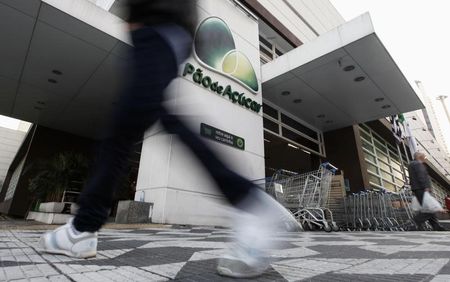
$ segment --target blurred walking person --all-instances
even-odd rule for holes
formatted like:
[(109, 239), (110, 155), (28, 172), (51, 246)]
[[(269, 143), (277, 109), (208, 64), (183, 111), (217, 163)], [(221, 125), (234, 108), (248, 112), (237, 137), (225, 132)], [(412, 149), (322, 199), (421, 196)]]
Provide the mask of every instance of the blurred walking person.
[[(424, 204), (424, 199), (431, 196), (426, 194), (432, 192), (431, 184), (431, 180), (427, 170), (424, 164), (426, 158), (425, 154), (417, 151), (414, 155), (414, 160), (409, 164), (408, 168), (410, 180), (411, 189), (418, 201), (421, 206), (425, 205)], [(424, 210), (420, 210), (414, 218), (414, 220), (419, 230), (424, 230), (423, 225), (427, 220), (435, 231), (443, 231), (445, 230), (439, 223), (436, 217), (435, 212), (431, 211)]]
[(41, 244), (43, 251), (80, 258), (95, 257), (97, 249), (97, 232), (106, 221), (113, 201), (113, 194), (120, 178), (125, 172), (131, 150), (134, 144), (142, 139), (145, 131), (159, 120), (168, 133), (177, 135), (180, 140), (186, 144), (215, 181), (218, 187), (230, 204), (241, 212), (234, 219), (234, 226), (237, 232), (236, 247), (231, 250), (229, 254), (220, 260), (217, 269), (220, 274), (233, 277), (252, 277), (262, 274), (270, 265), (263, 250), (271, 247), (269, 237), (277, 230), (281, 217), (293, 228), (298, 226), (293, 216), (273, 199), (249, 181), (228, 168), (204, 142), (184, 124), (180, 117), (172, 114), (163, 106), (165, 90), (171, 81), (177, 77), (179, 65), (190, 56), (193, 37), (197, 23), (196, 0), (128, 0), (130, 34), (134, 45), (131, 52), (132, 62), (128, 86), (123, 92), (112, 122), (111, 134), (102, 143), (98, 158), (92, 176), (84, 188), (78, 202), (79, 210), (73, 220), (42, 237)]

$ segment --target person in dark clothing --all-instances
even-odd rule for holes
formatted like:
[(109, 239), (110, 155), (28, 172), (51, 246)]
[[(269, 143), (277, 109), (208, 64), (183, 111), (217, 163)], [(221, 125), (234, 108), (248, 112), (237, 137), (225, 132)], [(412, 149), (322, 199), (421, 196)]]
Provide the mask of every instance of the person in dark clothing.
[(237, 230), (237, 244), (232, 253), (219, 261), (218, 272), (223, 275), (234, 277), (252, 277), (261, 274), (270, 266), (261, 250), (270, 247), (268, 236), (274, 232), (273, 228), (282, 219), (293, 227), (298, 227), (296, 220), (289, 212), (251, 182), (230, 169), (220, 160), (209, 146), (186, 126), (180, 117), (169, 112), (164, 106), (164, 92), (171, 81), (177, 77), (179, 65), (189, 57), (197, 18), (195, 0), (129, 0), (129, 24), (131, 36), (134, 46), (132, 50), (132, 72), (128, 88), (123, 92), (112, 122), (111, 134), (102, 144), (96, 166), (91, 177), (79, 198), (79, 210), (73, 220), (55, 230), (44, 235), (41, 240), (41, 249), (46, 252), (66, 255), (79, 258), (95, 257), (97, 249), (97, 232), (106, 221), (113, 201), (112, 195), (118, 186), (118, 181), (126, 169), (129, 156), (134, 144), (142, 139), (144, 132), (159, 120), (168, 132), (177, 136), (193, 153), (215, 181), (218, 187), (230, 204), (240, 211), (235, 219), (235, 226)]
[[(431, 180), (424, 163), (426, 159), (425, 153), (417, 152), (413, 155), (415, 160), (410, 163), (408, 169), (410, 179), (410, 183), (411, 189), (421, 206), (423, 203), (424, 192), (431, 192)], [(444, 229), (439, 223), (434, 213), (420, 212), (414, 217), (414, 220), (417, 225), (419, 230), (423, 230), (423, 225), (427, 220), (435, 231), (443, 231)]]

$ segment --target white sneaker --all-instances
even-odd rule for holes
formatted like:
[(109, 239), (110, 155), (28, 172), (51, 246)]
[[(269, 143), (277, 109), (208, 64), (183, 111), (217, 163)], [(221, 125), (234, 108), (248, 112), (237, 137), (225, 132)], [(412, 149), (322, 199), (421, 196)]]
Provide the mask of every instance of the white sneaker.
[(218, 263), (217, 272), (221, 275), (236, 278), (250, 278), (258, 276), (262, 274), (269, 268), (270, 264), (268, 257), (264, 252), (274, 248), (273, 236), (279, 231), (299, 230), (299, 224), (291, 213), (266, 193), (255, 189), (239, 204), (239, 211), (236, 212), (234, 218), (234, 228), (236, 231), (236, 246), (231, 249), (231, 253), (221, 258)]
[(270, 265), (270, 261), (266, 257), (266, 255), (259, 250), (243, 248), (239, 246), (232, 249), (230, 254), (228, 254), (219, 259), (217, 270), (218, 274), (224, 276), (235, 278), (251, 278), (259, 276), (263, 274), (268, 269)]
[(41, 237), (40, 242), (41, 251), (46, 253), (67, 255), (68, 256), (78, 258), (87, 258), (96, 256), (97, 250), (97, 232), (94, 233), (90, 232), (81, 232), (77, 235), (74, 231), (74, 228), (72, 224), (72, 219), (68, 223), (50, 232), (48, 232)]

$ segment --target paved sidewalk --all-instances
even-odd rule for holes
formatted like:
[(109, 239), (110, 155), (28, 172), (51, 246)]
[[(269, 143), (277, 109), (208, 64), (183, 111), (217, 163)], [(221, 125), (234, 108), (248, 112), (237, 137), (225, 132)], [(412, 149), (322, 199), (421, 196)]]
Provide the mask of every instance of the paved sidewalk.
[[(97, 258), (85, 260), (72, 259), (64, 256), (42, 255), (36, 252), (37, 242), (43, 230), (0, 230), (0, 281), (165, 281), (169, 280), (184, 281), (233, 281), (219, 276), (214, 272), (217, 259), (231, 243), (233, 233), (228, 230), (197, 227), (189, 229), (162, 228), (130, 229), (106, 229), (101, 232)], [(311, 232), (309, 233), (282, 233), (274, 240), (279, 248), (272, 253), (273, 264), (269, 272), (260, 278), (250, 281), (445, 281), (450, 281), (450, 232), (347, 232), (329, 233)]]

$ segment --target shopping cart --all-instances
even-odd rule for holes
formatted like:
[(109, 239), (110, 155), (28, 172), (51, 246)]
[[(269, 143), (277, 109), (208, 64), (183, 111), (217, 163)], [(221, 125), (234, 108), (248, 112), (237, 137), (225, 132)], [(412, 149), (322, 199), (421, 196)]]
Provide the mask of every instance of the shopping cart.
[(346, 216), (346, 228), (349, 230), (355, 230), (360, 231), (364, 230), (385, 231), (404, 231), (414, 229), (415, 225), (413, 219), (413, 214), (410, 207), (412, 196), (410, 189), (404, 186), (398, 193), (391, 192), (384, 190), (375, 191), (371, 190), (363, 191), (349, 195), (344, 199), (344, 203)]
[(319, 228), (329, 232), (333, 230), (338, 232), (339, 228), (334, 221), (332, 212), (327, 207), (331, 182), (333, 176), (338, 169), (329, 163), (324, 163), (320, 165), (318, 170), (312, 171), (307, 173), (299, 174), (285, 170), (278, 170), (273, 176), (266, 190), (270, 194), (286, 208), (292, 212), (302, 226), (310, 229)]

